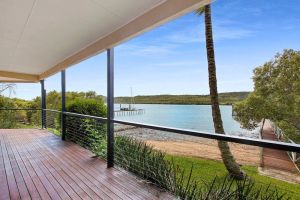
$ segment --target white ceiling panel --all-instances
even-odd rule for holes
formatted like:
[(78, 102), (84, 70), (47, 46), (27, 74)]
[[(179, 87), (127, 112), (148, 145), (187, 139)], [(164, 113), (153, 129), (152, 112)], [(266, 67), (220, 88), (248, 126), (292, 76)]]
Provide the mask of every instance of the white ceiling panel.
[[(16, 72), (19, 73), (40, 75), (50, 70), (54, 67), (86, 48), (91, 47), (86, 51), (86, 55), (80, 54), (78, 57), (83, 59), (96, 52), (91, 45), (103, 38), (108, 38), (109, 43), (112, 44), (112, 40), (120, 40), (129, 36), (142, 31), (141, 27), (144, 21), (137, 20), (137, 32), (134, 32), (134, 25), (129, 25), (123, 37), (121, 32), (115, 34), (110, 38), (108, 37), (121, 28), (143, 15), (152, 9), (168, 3), (168, 7), (164, 6), (163, 11), (157, 14), (163, 16), (165, 12), (169, 13), (164, 17), (166, 18), (184, 10), (188, 7), (192, 7), (201, 2), (208, 2), (211, 0), (189, 0), (185, 1), (175, 0), (174, 1), (166, 0), (0, 0), (0, 71)], [(165, 20), (161, 17), (156, 19), (151, 22), (155, 15), (150, 15), (141, 19), (148, 20), (149, 26), (158, 22), (157, 20)], [(102, 43), (107, 48), (108, 43)], [(66, 65), (74, 62), (68, 61)], [(179, 10), (176, 10), (178, 6)]]
[(43, 0), (2, 0), (0, 3), (0, 45), (0, 70), (32, 74), (40, 74), (59, 62), (64, 59), (82, 49), (96, 40), (107, 35), (128, 22), (129, 20), (142, 14), (147, 10), (164, 0), (145, 0), (141, 1), (131, 0)]

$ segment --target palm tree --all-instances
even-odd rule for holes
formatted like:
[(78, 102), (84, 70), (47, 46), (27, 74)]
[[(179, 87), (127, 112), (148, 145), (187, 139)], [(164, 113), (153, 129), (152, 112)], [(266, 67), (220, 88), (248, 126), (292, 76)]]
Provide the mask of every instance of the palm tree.
[[(205, 25), (206, 45), (207, 53), (208, 67), (209, 79), (210, 95), (211, 99), (212, 115), (214, 124), (215, 132), (221, 134), (225, 134), (224, 127), (223, 129), (223, 124), (220, 111), (218, 95), (217, 86), (216, 68), (215, 61), (214, 48), (212, 28), (211, 13), (211, 8), (209, 4), (204, 7), (200, 8), (195, 12), (199, 15), (202, 15), (204, 12), (205, 21)], [(245, 175), (236, 161), (230, 150), (228, 143), (224, 141), (218, 141), (218, 146), (220, 150), (222, 159), (225, 166), (231, 176), (237, 179), (244, 179)]]

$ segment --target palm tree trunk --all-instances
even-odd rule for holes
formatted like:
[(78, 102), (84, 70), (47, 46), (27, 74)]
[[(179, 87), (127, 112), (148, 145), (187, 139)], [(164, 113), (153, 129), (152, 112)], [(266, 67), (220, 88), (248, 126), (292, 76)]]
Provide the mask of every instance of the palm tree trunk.
[[(212, 115), (214, 124), (215, 132), (221, 134), (225, 134), (225, 133), (221, 116), (218, 97), (217, 84), (216, 70), (214, 50), (213, 35), (212, 31), (211, 10), (210, 5), (206, 5), (204, 9), (205, 17), (205, 28), (206, 40), (207, 56), (208, 64), (209, 82), (210, 92), (212, 111)], [(225, 166), (231, 176), (238, 179), (243, 179), (245, 176), (243, 171), (241, 171), (240, 166), (236, 162), (230, 150), (228, 143), (224, 141), (218, 141), (218, 146), (220, 150), (222, 159)]]

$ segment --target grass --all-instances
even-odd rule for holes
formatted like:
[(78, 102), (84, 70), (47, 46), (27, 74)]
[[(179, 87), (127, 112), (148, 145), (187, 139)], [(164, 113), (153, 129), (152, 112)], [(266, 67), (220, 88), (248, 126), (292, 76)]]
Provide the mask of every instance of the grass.
[[(22, 129), (28, 129), (41, 128), (40, 126), (33, 124), (29, 124), (17, 123), (15, 128)], [(61, 132), (60, 130), (56, 128), (52, 128), (48, 127), (47, 130), (58, 136), (61, 136)]]
[[(182, 199), (198, 200), (200, 199), (213, 200), (217, 199), (228, 200), (238, 199), (243, 200), (271, 200), (288, 199), (291, 195), (292, 192), (288, 192), (285, 190), (277, 188), (269, 182), (265, 184), (264, 182), (258, 183), (256, 179), (250, 179), (248, 178), (243, 181), (237, 181), (228, 177), (226, 170), (221, 162), (185, 157), (173, 157), (153, 148), (152, 146), (148, 146), (146, 143), (132, 138), (119, 136), (115, 139), (115, 163), (119, 166), (133, 173), (139, 177), (152, 183), (159, 187), (168, 191)], [(245, 171), (257, 174), (257, 172), (253, 172), (254, 166), (250, 169), (245, 169)], [(293, 194), (292, 194), (294, 199), (300, 199)]]
[(61, 131), (57, 129), (53, 128), (47, 128), (47, 130), (55, 135), (60, 136), (61, 136)]
[(23, 129), (28, 129), (37, 128), (38, 126), (33, 124), (29, 124), (17, 123), (15, 127), (12, 128)]
[[(168, 155), (166, 158), (171, 161), (172, 160), (177, 165), (184, 169), (186, 172), (186, 177), (192, 166), (193, 168), (192, 177), (198, 179), (200, 178), (203, 182), (207, 182), (212, 181), (215, 176), (222, 177), (226, 177), (227, 172), (222, 162), (205, 159), (191, 157), (173, 156)], [(300, 184), (295, 184), (289, 183), (268, 177), (264, 176), (258, 174), (257, 167), (251, 166), (242, 166), (242, 169), (259, 185), (266, 186), (270, 185), (271, 186), (275, 186), (277, 189), (286, 193), (292, 197), (292, 199), (300, 199)]]

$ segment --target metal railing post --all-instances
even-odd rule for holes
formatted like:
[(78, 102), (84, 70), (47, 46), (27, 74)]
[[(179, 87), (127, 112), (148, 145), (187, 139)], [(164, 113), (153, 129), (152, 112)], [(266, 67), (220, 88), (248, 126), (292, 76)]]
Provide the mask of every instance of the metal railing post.
[(44, 85), (44, 80), (40, 80), (41, 86), (41, 115), (42, 129), (45, 128), (46, 128), (46, 111), (43, 109), (46, 109), (46, 91)]
[(114, 117), (114, 52), (113, 48), (111, 48), (107, 50), (107, 167), (109, 168), (114, 166), (114, 121), (113, 123)]
[(66, 90), (66, 79), (65, 70), (62, 70), (61, 73), (61, 101), (62, 105), (61, 110), (62, 111), (61, 114), (61, 126), (62, 140), (65, 140), (66, 130), (66, 124), (65, 126), (66, 116), (64, 114), (64, 113), (66, 110), (66, 104), (65, 106), (66, 98), (66, 94), (65, 96)]

